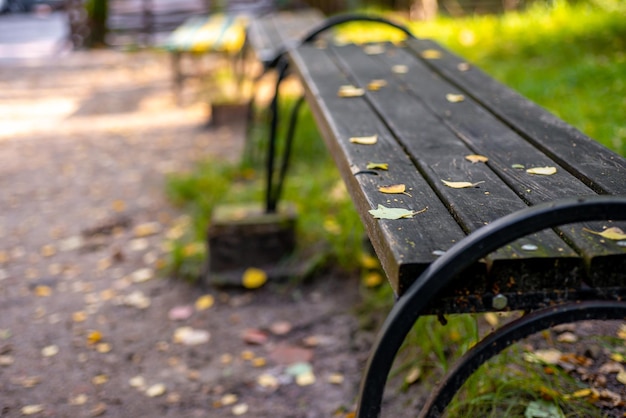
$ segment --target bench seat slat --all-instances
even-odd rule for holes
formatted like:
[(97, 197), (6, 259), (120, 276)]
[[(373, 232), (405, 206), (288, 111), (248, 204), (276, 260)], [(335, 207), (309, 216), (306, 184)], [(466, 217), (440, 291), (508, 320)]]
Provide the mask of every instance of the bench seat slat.
[[(442, 96), (442, 89), (453, 88), (447, 81), (438, 76), (426, 77), (429, 67), (424, 64), (424, 59), (399, 48), (396, 54), (385, 59), (389, 66), (400, 63), (409, 65), (409, 73), (401, 76), (406, 82), (407, 88), (437, 115), (443, 122), (457, 133), (473, 150), (490, 158), (489, 164), (494, 166), (501, 178), (531, 205), (576, 196), (588, 196), (596, 193), (578, 178), (565, 170), (515, 131), (508, 129), (507, 125), (498, 119), (470, 97), (459, 103), (451, 103)], [(586, 223), (567, 228), (558, 228), (558, 231), (584, 256), (590, 280), (596, 285), (605, 278), (597, 275), (597, 271), (602, 271), (601, 267), (622, 260), (619, 268), (626, 268), (625, 249), (609, 239), (603, 242), (585, 230), (599, 231), (611, 224), (605, 223)], [(519, 162), (526, 167), (539, 166), (553, 166), (557, 168), (557, 174), (549, 176), (541, 176), (529, 175), (523, 170), (514, 169), (510, 166)], [(454, 91), (468, 95), (464, 90), (458, 88)], [(620, 176), (626, 183), (626, 172)], [(624, 224), (615, 224), (623, 229)]]
[[(330, 151), (336, 162), (379, 257), (396, 293), (400, 295), (425, 267), (438, 257), (434, 251), (445, 251), (465, 236), (458, 224), (448, 215), (448, 211), (423, 178), (413, 169), (413, 165), (386, 127), (378, 118), (364, 98), (339, 98), (337, 94), (339, 87), (350, 83), (325, 51), (309, 46), (297, 49), (290, 54), (293, 66), (304, 82), (306, 94), (319, 127)], [(354, 173), (365, 170), (367, 162), (387, 162), (390, 166), (389, 174), (384, 178), (391, 183), (403, 183), (412, 186), (411, 197), (403, 195), (388, 195), (378, 192), (377, 187), (381, 185), (378, 176)], [(429, 208), (412, 219), (388, 220), (376, 220), (367, 211), (378, 207), (378, 203), (388, 207), (400, 207), (415, 211)], [(378, 143), (374, 146), (354, 144), (349, 141), (350, 137), (368, 136), (378, 134)], [(477, 266), (473, 273), (480, 278), (484, 275), (484, 266)], [(403, 167), (396, 172), (395, 167)]]
[(478, 68), (471, 66), (465, 71), (459, 71), (459, 64), (465, 63), (465, 61), (432, 41), (425, 39), (407, 40), (408, 46), (420, 55), (426, 50), (433, 49), (440, 51), (442, 59), (425, 60), (431, 66), (488, 108), (550, 156), (600, 194), (626, 195), (626, 160), (603, 146), (511, 89), (496, 81)]
[(273, 60), (278, 51), (299, 39), (312, 28), (324, 21), (324, 15), (317, 9), (306, 9), (273, 13), (253, 19), (248, 28), (248, 38), (256, 55), (258, 60), (264, 64), (267, 64)]
[[(352, 74), (356, 85), (365, 86), (373, 79), (385, 79), (389, 84), (377, 91), (366, 94), (370, 102), (398, 139), (410, 153), (418, 169), (441, 198), (455, 218), (467, 233), (474, 231), (492, 221), (527, 206), (487, 165), (470, 163), (463, 157), (473, 152), (454, 133), (447, 128), (420, 102), (410, 95), (403, 93), (404, 87), (390, 75), (389, 69), (380, 59), (364, 54), (362, 48), (353, 45), (334, 49), (336, 59), (344, 71)], [(493, 280), (501, 279), (492, 284), (501, 289), (507, 288), (514, 289), (544, 286), (555, 281), (565, 286), (576, 286), (581, 268), (581, 258), (553, 231), (545, 231), (518, 241), (495, 253), (489, 258)], [(470, 181), (485, 181), (486, 185), (468, 189), (455, 189), (445, 186), (440, 179)], [(545, 267), (554, 265), (559, 262), (556, 281), (552, 270)], [(537, 247), (534, 251), (523, 250), (530, 245)], [(509, 280), (513, 272), (516, 280)]]
[[(465, 235), (496, 219), (530, 205), (575, 196), (593, 196), (599, 192), (597, 184), (572, 173), (571, 167), (558, 164), (565, 159), (526, 138), (530, 134), (517, 129), (459, 84), (453, 82), (434, 65), (422, 55), (410, 41), (407, 47), (387, 45), (385, 54), (373, 54), (356, 45), (319, 47), (306, 45), (288, 51), (291, 65), (303, 83), (306, 95), (324, 139), (342, 174), (385, 270), (397, 294), (401, 295), (426, 265), (435, 259), (434, 252), (446, 250)], [(542, 289), (564, 290), (581, 287), (581, 283), (607, 287), (624, 285), (623, 271), (626, 267), (626, 248), (613, 241), (603, 239), (584, 230), (598, 231), (615, 223), (607, 222), (570, 225), (526, 237), (494, 253), (462, 276), (463, 282), (475, 284), (461, 288), (479, 298), (483, 292), (511, 292)], [(416, 210), (428, 207), (427, 211), (410, 219), (391, 221), (373, 219), (367, 212), (379, 204)], [(356, 98), (342, 98), (337, 95), (340, 86), (349, 84), (365, 88), (372, 79), (385, 79), (388, 83), (385, 87)], [(405, 183), (411, 196), (383, 195), (377, 191), (378, 186)], [(513, 166), (556, 166), (557, 173), (550, 176), (534, 176)], [(365, 174), (355, 175), (370, 161), (389, 163), (390, 169), (375, 176)], [(475, 188), (457, 190), (446, 187), (440, 180), (486, 182)], [(379, 142), (373, 146), (351, 144), (349, 137), (379, 134)], [(463, 158), (469, 153), (486, 155), (490, 160), (485, 164), (472, 164)], [(447, 93), (462, 94), (466, 99), (454, 104), (445, 97)], [(619, 182), (626, 183), (626, 176), (619, 170), (613, 172)], [(393, 70), (399, 63), (409, 68), (407, 74)], [(616, 156), (615, 168), (623, 164), (624, 158)], [(522, 246), (536, 245), (534, 254)], [(499, 106), (504, 108), (509, 104), (500, 102)]]

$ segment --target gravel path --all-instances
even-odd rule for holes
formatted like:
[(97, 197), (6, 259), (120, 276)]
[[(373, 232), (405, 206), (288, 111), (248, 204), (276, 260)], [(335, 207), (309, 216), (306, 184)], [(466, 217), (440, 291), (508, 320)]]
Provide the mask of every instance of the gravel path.
[[(0, 362), (0, 416), (85, 417), (225, 417), (239, 415), (251, 417), (317, 417), (342, 416), (352, 408), (366, 345), (353, 335), (358, 323), (349, 310), (358, 299), (358, 286), (353, 279), (329, 277), (298, 287), (271, 284), (256, 292), (203, 290), (156, 273), (168, 253), (162, 244), (185, 218), (167, 203), (163, 194), (165, 174), (189, 169), (198, 158), (206, 156), (237, 160), (244, 142), (241, 128), (202, 129), (207, 115), (202, 102), (179, 108), (172, 103), (168, 57), (149, 53), (127, 54), (109, 51), (74, 53), (58, 60), (0, 65)], [(244, 340), (261, 335), (263, 341), (254, 345)]]

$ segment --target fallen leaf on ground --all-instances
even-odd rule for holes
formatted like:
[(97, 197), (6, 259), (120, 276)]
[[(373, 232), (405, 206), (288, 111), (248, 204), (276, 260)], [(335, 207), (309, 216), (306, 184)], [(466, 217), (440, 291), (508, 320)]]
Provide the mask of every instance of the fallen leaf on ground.
[(256, 357), (251, 360), (251, 363), (253, 367), (258, 368), (263, 367), (267, 365), (267, 362), (265, 358), (261, 357)]
[(341, 85), (338, 91), (338, 96), (344, 98), (359, 97), (364, 95), (365, 94), (365, 90), (352, 85)]
[(296, 379), (296, 384), (299, 386), (308, 386), (313, 384), (317, 381), (316, 380), (315, 374), (312, 371), (305, 373), (296, 376), (295, 381)]
[(238, 402), (238, 396), (235, 394), (229, 393), (222, 396), (219, 401), (222, 406), (226, 406), (233, 405)]
[(144, 377), (142, 376), (135, 376), (130, 379), (129, 380), (129, 385), (134, 388), (136, 388), (142, 390), (146, 387), (146, 381)]
[(373, 145), (377, 143), (378, 136), (377, 135), (373, 135), (371, 136), (356, 137), (352, 137), (348, 140), (352, 143), (354, 143), (364, 145)]
[(423, 51), (422, 50), (421, 56), (426, 59), (437, 59), (441, 58), (442, 54), (439, 50), (431, 49), (427, 49)]
[(45, 346), (41, 351), (41, 353), (43, 357), (52, 357), (58, 354), (59, 352), (59, 347), (55, 345)]
[(604, 364), (598, 369), (598, 373), (604, 374), (619, 373), (625, 370), (623, 365), (619, 363), (611, 361)]
[(139, 238), (157, 234), (161, 232), (162, 228), (161, 224), (154, 222), (147, 222), (149, 223), (144, 223), (136, 226), (133, 231), (135, 237)]
[(41, 252), (40, 252), (43, 257), (50, 257), (56, 254), (56, 249), (53, 245), (49, 244), (48, 245), (44, 245), (41, 249)]
[(497, 314), (493, 312), (489, 312), (485, 313), (484, 317), (487, 323), (493, 327), (497, 326), (499, 323), (499, 319)]
[(271, 374), (265, 373), (258, 376), (257, 380), (257, 384), (261, 387), (265, 388), (274, 389), (278, 388), (280, 384), (277, 378)]
[(618, 372), (616, 376), (617, 381), (625, 385), (626, 385), (626, 371), (622, 370)]
[(557, 404), (542, 400), (538, 401), (533, 401), (529, 403), (525, 411), (524, 416), (526, 418), (565, 418), (565, 416)]
[(71, 405), (75, 406), (84, 405), (88, 400), (88, 396), (85, 394), (79, 394), (75, 396), (68, 399), (68, 403)]
[(151, 304), (150, 298), (143, 294), (143, 292), (137, 290), (133, 292), (122, 298), (123, 304), (129, 306), (134, 307), (138, 309), (147, 309)]
[(195, 309), (198, 311), (202, 311), (206, 310), (210, 308), (214, 305), (215, 300), (213, 296), (214, 295), (208, 294), (201, 296), (196, 300), (195, 305)]
[(599, 232), (587, 229), (588, 228), (583, 228), (584, 231), (597, 235), (601, 236), (604, 238), (612, 240), (621, 240), (626, 239), (626, 233), (621, 229), (617, 227), (611, 227)]
[(238, 416), (243, 415), (247, 413), (249, 408), (247, 404), (241, 403), (242, 404), (235, 405), (232, 409), (232, 411), (233, 415)]
[(243, 341), (248, 344), (257, 345), (261, 345), (265, 344), (268, 340), (268, 334), (258, 329), (252, 328), (247, 328), (243, 333), (242, 337)]
[(382, 193), (391, 194), (405, 194), (410, 197), (412, 196), (406, 192), (406, 185), (404, 184), (396, 184), (394, 185), (386, 186), (382, 186), (377, 189)]
[(421, 376), (421, 369), (418, 367), (412, 367), (406, 375), (404, 380), (407, 385), (411, 385), (417, 382)]
[(166, 386), (162, 383), (158, 383), (151, 386), (147, 388), (145, 393), (148, 397), (152, 397), (152, 398), (161, 396), (165, 394), (167, 390)]
[(343, 374), (337, 373), (332, 373), (328, 376), (327, 381), (330, 383), (335, 385), (339, 385), (343, 383), (345, 379)]
[(544, 175), (546, 176), (555, 174), (557, 171), (556, 167), (533, 167), (535, 168), (530, 168), (525, 171), (529, 174), (540, 175)]
[(208, 342), (210, 338), (210, 334), (207, 330), (202, 330), (194, 329), (190, 327), (182, 327), (175, 330), (173, 337), (173, 342), (175, 343), (182, 344), (188, 346), (193, 346), (203, 344)]
[(288, 334), (292, 329), (293, 327), (291, 323), (287, 321), (276, 321), (270, 325), (270, 330), (274, 335), (278, 335), (280, 336)]
[(168, 312), (168, 318), (175, 321), (184, 320), (189, 318), (193, 315), (194, 309), (191, 305), (187, 305), (180, 306), (174, 307)]
[(389, 208), (379, 204), (377, 209), (369, 210), (369, 213), (375, 218), (380, 219), (384, 219), (395, 220), (405, 218), (412, 218), (413, 216), (424, 212), (427, 208), (423, 209), (419, 211), (413, 211), (402, 208)]
[(109, 353), (112, 349), (112, 348), (111, 344), (107, 343), (100, 343), (96, 344), (96, 350), (97, 352), (102, 354)]
[(1, 367), (5, 367), (13, 365), (15, 361), (15, 359), (13, 356), (7, 355), (0, 355), (0, 365)]
[(107, 408), (106, 404), (102, 402), (100, 402), (90, 409), (89, 414), (90, 417), (97, 417), (102, 415), (106, 412)]
[(575, 334), (571, 332), (565, 332), (557, 336), (557, 340), (558, 342), (569, 343), (574, 343), (578, 341), (578, 336)]
[(286, 365), (297, 363), (306, 363), (312, 360), (313, 356), (313, 350), (292, 345), (286, 344), (278, 344), (271, 349), (269, 356), (275, 363)]
[(94, 385), (102, 385), (108, 382), (109, 381), (109, 377), (108, 376), (104, 374), (100, 374), (93, 377), (92, 380), (91, 380)]
[(537, 350), (533, 352), (529, 352), (523, 353), (524, 360), (530, 363), (540, 363), (553, 365), (558, 364), (563, 354), (559, 350), (553, 349), (546, 349), (544, 350)]
[(130, 278), (132, 282), (137, 283), (141, 283), (149, 280), (153, 278), (154, 278), (154, 272), (152, 269), (148, 268), (143, 268), (138, 270), (137, 270), (130, 274)]
[(95, 330), (90, 332), (89, 332), (87, 336), (87, 344), (90, 345), (94, 345), (102, 340), (103, 336), (101, 332)]
[(383, 275), (378, 272), (374, 271), (372, 271), (365, 274), (362, 280), (364, 285), (369, 288), (372, 288), (380, 286), (384, 281), (384, 279)]
[(465, 159), (473, 163), (483, 162), (483, 163), (488, 161), (488, 157), (482, 155), (470, 154), (472, 155), (467, 155), (466, 154)]
[(15, 379), (11, 379), (12, 383), (19, 385), (25, 388), (32, 388), (41, 383), (42, 379), (40, 376), (22, 376), (24, 377), (19, 377)]
[(39, 285), (34, 288), (34, 294), (39, 297), (47, 297), (51, 295), (52, 293), (52, 289), (48, 286), (43, 285)]
[(448, 93), (450, 94), (446, 94), (446, 100), (451, 103), (456, 103), (461, 102), (465, 100), (465, 96), (461, 94), (456, 94)]
[(244, 288), (249, 289), (256, 289), (262, 287), (266, 283), (268, 278), (266, 272), (263, 270), (258, 268), (250, 267), (245, 270), (242, 277), (242, 284)]
[(21, 413), (24, 415), (32, 415), (40, 413), (44, 411), (44, 406), (39, 404), (35, 404), (37, 405), (27, 405), (21, 408)]
[(72, 313), (72, 320), (75, 322), (83, 322), (87, 319), (88, 315), (85, 311), (79, 311)]
[(466, 188), (473, 188), (479, 185), (480, 184), (484, 183), (484, 181), (476, 182), (477, 183), (465, 182), (450, 182), (452, 181), (440, 180), (448, 187), (457, 189)]

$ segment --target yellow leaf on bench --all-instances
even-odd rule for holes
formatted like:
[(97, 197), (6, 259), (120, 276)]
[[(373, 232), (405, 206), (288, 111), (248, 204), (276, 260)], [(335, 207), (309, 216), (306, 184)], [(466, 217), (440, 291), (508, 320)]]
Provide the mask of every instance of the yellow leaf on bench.
[(484, 183), (484, 181), (474, 183), (468, 182), (452, 182), (444, 180), (441, 181), (448, 187), (457, 189), (464, 188), (472, 188), (482, 183)]
[(556, 173), (557, 169), (554, 167), (533, 167), (535, 168), (530, 168), (525, 171), (529, 174), (542, 175), (552, 175)]
[(404, 74), (408, 73), (408, 66), (404, 65), (394, 65), (391, 70), (392, 70), (393, 73), (400, 74)]
[(388, 170), (388, 163), (380, 163), (368, 162), (366, 168), (369, 169), (373, 169)]
[(584, 231), (597, 235), (601, 236), (604, 238), (612, 240), (622, 240), (626, 239), (626, 233), (621, 229), (617, 227), (608, 228), (601, 232), (597, 232), (586, 228), (583, 228)]
[(387, 85), (387, 81), (383, 79), (377, 79), (370, 81), (367, 86), (367, 89), (373, 91), (377, 91), (381, 88)]
[(394, 185), (386, 186), (382, 186), (378, 188), (379, 191), (383, 193), (390, 194), (405, 194), (409, 196), (412, 196), (406, 192), (406, 185), (402, 184), (396, 184)]
[(377, 135), (371, 135), (373, 136), (357, 137), (351, 137), (350, 140), (351, 143), (355, 143), (363, 145), (371, 145), (376, 144), (377, 140)]
[(465, 159), (473, 163), (483, 162), (483, 163), (488, 161), (488, 158), (484, 156), (480, 155), (473, 154), (471, 155), (467, 155), (466, 154)]
[(381, 219), (386, 219), (395, 220), (405, 218), (411, 218), (415, 215), (422, 213), (428, 209), (426, 208), (419, 211), (413, 211), (402, 208), (388, 208), (383, 205), (379, 204), (377, 209), (368, 210), (369, 212), (374, 218)]
[(385, 47), (381, 44), (369, 44), (371, 45), (366, 45), (363, 49), (366, 54), (369, 55), (376, 55), (383, 54), (385, 51)]
[(421, 54), (422, 57), (426, 59), (437, 59), (441, 58), (442, 54), (439, 50), (431, 49), (425, 49)]
[(451, 103), (456, 103), (461, 102), (465, 100), (465, 96), (461, 94), (455, 94), (449, 93), (451, 94), (446, 94), (446, 100)]
[(356, 87), (352, 85), (341, 85), (338, 91), (338, 96), (343, 98), (358, 97), (362, 96), (365, 94), (365, 90), (361, 88)]

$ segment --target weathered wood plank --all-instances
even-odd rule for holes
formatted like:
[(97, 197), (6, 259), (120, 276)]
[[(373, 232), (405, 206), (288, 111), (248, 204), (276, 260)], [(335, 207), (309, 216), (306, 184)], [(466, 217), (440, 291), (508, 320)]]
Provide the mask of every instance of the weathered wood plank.
[(440, 59), (424, 60), (441, 74), (464, 90), (548, 155), (598, 193), (609, 194), (626, 195), (626, 160), (576, 129), (516, 92), (493, 79), (475, 66), (469, 65), (464, 60), (430, 40), (421, 39), (407, 41), (408, 46), (420, 55), (426, 50), (437, 50), (442, 54)]
[[(466, 95), (465, 100), (453, 104), (442, 95), (442, 89), (450, 88), (448, 82), (437, 73), (428, 78), (419, 76), (430, 68), (421, 57), (402, 48), (398, 48), (395, 53), (384, 60), (390, 67), (400, 64), (405, 65), (409, 68), (408, 74), (396, 76), (403, 81), (408, 91), (419, 99), (451, 129), (475, 152), (490, 157), (489, 163), (502, 179), (525, 201), (532, 205), (558, 199), (592, 195), (596, 192), (590, 188), (529, 141), (472, 98), (470, 94), (456, 85), (451, 93), (460, 93)], [(626, 249), (615, 242), (603, 241), (585, 230), (601, 231), (606, 223), (577, 224), (575, 228), (558, 228), (559, 233), (585, 258), (588, 276), (594, 286), (603, 283), (611, 284), (613, 278), (599, 273), (605, 267), (613, 266), (615, 271), (626, 268)], [(512, 168), (516, 163), (528, 167), (538, 167), (549, 166), (557, 168), (557, 173), (550, 176), (529, 175), (526, 171)], [(614, 170), (613, 174), (626, 183), (626, 175)], [(615, 275), (619, 285), (625, 284), (623, 275)], [(551, 141), (544, 139), (544, 144)]]
[[(304, 84), (309, 103), (327, 145), (336, 162), (388, 277), (397, 294), (401, 294), (420, 272), (436, 258), (437, 251), (444, 251), (464, 237), (464, 233), (428, 184), (415, 168), (412, 161), (363, 97), (342, 98), (337, 95), (340, 86), (351, 83), (337, 67), (326, 51), (310, 46), (304, 46), (290, 53), (292, 66)], [(411, 219), (389, 220), (376, 220), (367, 212), (380, 204), (390, 207), (400, 207), (415, 211), (428, 209)], [(378, 191), (378, 186), (403, 183), (413, 187), (409, 191), (410, 195), (386, 195)], [(389, 171), (379, 171), (379, 175), (355, 174), (365, 169), (368, 162), (388, 162)], [(376, 145), (363, 145), (351, 143), (350, 137), (370, 136), (375, 134), (379, 137)], [(480, 281), (485, 266), (477, 266), (472, 276)]]
[(261, 62), (266, 65), (274, 59), (276, 55), (283, 47), (287, 47), (301, 39), (310, 29), (323, 22), (324, 16), (317, 9), (306, 9), (273, 13), (253, 19), (248, 28), (248, 39), (257, 58)]
[[(404, 88), (391, 74), (387, 65), (375, 56), (366, 54), (361, 47), (351, 45), (333, 49), (336, 59), (345, 73), (351, 74), (354, 83), (365, 88), (372, 80), (383, 79), (387, 81), (387, 85), (375, 91), (368, 92), (367, 97), (375, 110), (386, 123), (413, 160), (417, 168), (440, 197), (451, 213), (467, 233), (477, 230), (489, 222), (528, 206), (485, 164), (475, 164), (463, 158), (474, 152), (418, 100), (410, 94), (405, 94)], [(491, 276), (490, 289), (511, 290), (531, 289), (552, 286), (562, 288), (578, 286), (582, 263), (580, 257), (552, 231), (545, 231), (520, 240), (502, 249), (489, 257)], [(472, 182), (485, 182), (474, 188), (455, 189), (445, 186), (441, 180)], [(413, 76), (427, 78), (431, 75), (429, 71)], [(445, 88), (440, 91), (443, 96), (450, 90)]]

